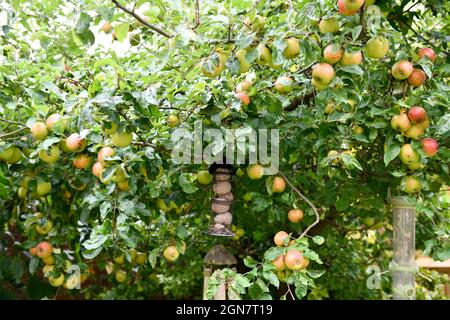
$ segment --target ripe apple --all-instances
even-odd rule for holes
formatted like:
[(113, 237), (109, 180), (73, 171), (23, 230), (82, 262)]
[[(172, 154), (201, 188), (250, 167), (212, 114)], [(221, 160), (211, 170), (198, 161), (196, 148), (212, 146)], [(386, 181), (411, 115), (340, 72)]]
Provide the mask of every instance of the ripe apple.
[(425, 56), (429, 58), (431, 60), (429, 61), (435, 62), (436, 56), (436, 55), (433, 49), (429, 48), (422, 48), (418, 51), (418, 55), (420, 59), (424, 58)]
[(369, 58), (376, 59), (383, 59), (389, 50), (389, 43), (388, 39), (382, 36), (378, 36), (369, 40), (366, 45), (366, 49), (367, 55)]
[(48, 129), (48, 130), (52, 131), (54, 124), (60, 120), (62, 118), (60, 114), (53, 114), (49, 116), (46, 121), (46, 125)]
[(284, 179), (280, 177), (275, 177), (273, 181), (272, 188), (273, 193), (280, 193), (284, 192), (284, 191), (286, 187), (286, 183)]
[(425, 167), (423, 163), (417, 162), (415, 162), (407, 165), (410, 170), (413, 171), (420, 170), (424, 168)]
[(335, 64), (340, 61), (343, 55), (343, 49), (338, 46), (331, 44), (324, 49), (324, 51), (323, 55), (326, 62), (330, 64)]
[(83, 138), (77, 133), (72, 133), (66, 140), (66, 146), (69, 151), (74, 152), (80, 152), (84, 150), (86, 146), (86, 140)]
[(101, 32), (102, 31), (106, 33), (110, 33), (113, 29), (112, 25), (108, 22), (105, 22), (101, 28)]
[(45, 265), (42, 270), (43, 273), (45, 277), (47, 277), (49, 273), (53, 271), (54, 269), (54, 265)]
[(245, 73), (249, 71), (251, 65), (250, 64), (246, 58), (247, 52), (247, 50), (243, 49), (241, 49), (237, 51), (235, 55), (240, 64), (240, 73)]
[(429, 127), (430, 123), (429, 119), (428, 118), (428, 117), (421, 123), (416, 124), (420, 126), (425, 130)]
[(290, 93), (292, 90), (292, 86), (293, 82), (291, 78), (287, 76), (282, 76), (278, 78), (275, 83), (274, 86), (277, 92), (281, 94)]
[(254, 165), (250, 165), (247, 169), (247, 174), (251, 180), (258, 180), (262, 178), (264, 174), (264, 167), (258, 164), (252, 164)]
[(410, 194), (419, 192), (421, 190), (422, 186), (420, 181), (416, 178), (412, 176), (409, 176), (405, 178), (402, 183), (402, 190), (405, 192)]
[(79, 278), (76, 274), (73, 274), (69, 276), (65, 282), (64, 287), (70, 290), (71, 290), (77, 287), (80, 282), (83, 282), (82, 279), (83, 274), (82, 276), (81, 274)]
[(319, 28), (322, 34), (323, 33), (331, 33), (335, 34), (335, 33), (339, 32), (339, 22), (337, 18), (335, 17), (329, 17), (331, 18), (326, 18), (321, 20), (319, 24)]
[(41, 235), (45, 235), (49, 233), (52, 229), (53, 225), (52, 222), (46, 219), (40, 219), (38, 223), (35, 228), (38, 234), (39, 233)]
[(289, 234), (287, 232), (283, 231), (279, 231), (274, 237), (274, 242), (276, 246), (282, 246), (286, 245), (284, 243), (285, 239), (289, 239)]
[(364, 128), (363, 128), (360, 126), (354, 126), (352, 130), (353, 134), (356, 135), (363, 135), (364, 133)]
[(276, 259), (272, 261), (272, 263), (275, 267), (277, 272), (278, 271), (283, 271), (285, 269), (284, 256), (285, 255), (281, 255), (276, 258)]
[(425, 83), (427, 77), (424, 71), (420, 69), (414, 69), (414, 70), (410, 76), (407, 80), (409, 84), (415, 88), (419, 87)]
[(425, 131), (421, 126), (417, 125), (412, 125), (404, 134), (405, 136), (410, 138), (414, 140), (419, 140), (422, 135), (424, 135)]
[(358, 10), (351, 10), (346, 7), (344, 3), (344, 0), (338, 0), (338, 8), (339, 12), (345, 16), (350, 16), (355, 14)]
[(245, 92), (249, 90), (252, 85), (252, 83), (249, 79), (245, 79), (236, 86), (236, 92)]
[(213, 176), (206, 170), (202, 170), (197, 173), (197, 180), (200, 184), (205, 185), (209, 185), (211, 182), (213, 178)]
[(15, 147), (12, 146), (8, 147), (0, 152), (0, 159), (2, 160), (7, 161), (13, 158), (15, 151)]
[(18, 148), (14, 147), (13, 149), (13, 153), (12, 157), (6, 160), (5, 161), (9, 164), (14, 164), (20, 161), (22, 157), (22, 154)]
[(80, 154), (82, 155), (79, 155), (73, 159), (73, 164), (75, 168), (79, 169), (83, 169), (88, 168), (91, 162), (91, 158), (88, 155), (84, 154)]
[(299, 55), (300, 51), (300, 49), (299, 40), (293, 37), (291, 37), (286, 40), (287, 46), (284, 51), (284, 55), (286, 59), (290, 59), (294, 58)]
[(18, 197), (21, 199), (25, 199), (27, 195), (28, 191), (28, 189), (23, 187), (19, 187), (18, 190)]
[(120, 133), (117, 132), (115, 133), (111, 136), (112, 140), (112, 143), (117, 147), (126, 147), (130, 145), (132, 141), (133, 136), (132, 133), (129, 133), (124, 131)]
[(288, 219), (293, 223), (298, 223), (302, 221), (304, 216), (304, 212), (301, 210), (297, 210), (293, 209), (288, 212)]
[(179, 123), (179, 118), (175, 115), (172, 114), (168, 116), (168, 118), (167, 122), (168, 126), (172, 128), (176, 127)]
[(412, 64), (409, 61), (403, 60), (396, 62), (393, 66), (391, 71), (394, 78), (400, 80), (404, 80), (410, 77), (414, 69)]
[(334, 78), (335, 74), (333, 67), (329, 64), (325, 63), (319, 63), (314, 66), (312, 70), (312, 82), (315, 87), (320, 90), (326, 88)]
[(164, 256), (167, 261), (172, 262), (176, 261), (178, 259), (179, 255), (179, 253), (175, 246), (171, 245), (171, 246), (166, 247), (163, 253)]
[(36, 140), (42, 140), (46, 138), (48, 134), (48, 130), (46, 124), (42, 122), (38, 121), (31, 125), (30, 129), (31, 133)]
[(56, 278), (52, 276), (49, 277), (49, 283), (54, 287), (58, 287), (62, 285), (64, 282), (64, 278), (65, 280), (64, 274), (61, 273), (58, 278), (57, 276)]
[(124, 254), (117, 254), (119, 255), (115, 255), (113, 258), (114, 263), (119, 264), (117, 265), (122, 265), (124, 262)]
[(29, 253), (33, 256), (36, 256), (37, 254), (37, 248), (35, 247), (33, 247), (29, 249)]
[(352, 11), (357, 11), (363, 6), (365, 1), (363, 0), (342, 0), (344, 8), (347, 10)]
[(43, 161), (47, 163), (53, 163), (57, 161), (59, 159), (60, 155), (60, 151), (58, 147), (56, 146), (51, 146), (49, 150), (40, 150), (39, 153), (39, 158)]
[(431, 138), (426, 138), (422, 140), (422, 148), (424, 152), (428, 157), (432, 157), (437, 154), (438, 150), (438, 146), (439, 148), (437, 141)]
[(257, 62), (262, 65), (271, 65), (272, 63), (272, 54), (270, 50), (264, 43), (260, 43), (256, 49), (258, 54), (257, 57)]
[(236, 98), (241, 101), (242, 106), (248, 106), (246, 105), (250, 104), (250, 97), (244, 92), (239, 92), (235, 94), (235, 98)]
[(36, 192), (39, 196), (43, 196), (46, 195), (51, 192), (52, 187), (50, 182), (41, 181), (37, 183)]
[(147, 255), (145, 253), (139, 252), (136, 255), (135, 262), (140, 265), (144, 265), (147, 260)]
[(360, 51), (356, 52), (352, 52), (344, 51), (344, 52), (340, 61), (341, 66), (360, 65), (363, 59), (362, 52)]
[(44, 242), (40, 242), (36, 247), (37, 252), (36, 253), (39, 258), (45, 258), (51, 256), (53, 249), (52, 245), (48, 242), (46, 241), (42, 241)]
[(410, 144), (406, 144), (401, 147), (401, 148), (399, 157), (402, 162), (407, 165), (419, 162), (419, 160), (420, 158), (418, 153), (414, 150)]
[(43, 260), (44, 264), (49, 265), (54, 265), (55, 263), (55, 259), (53, 255), (51, 255), (51, 256), (43, 258), (42, 257), (42, 262)]
[(306, 264), (306, 263), (305, 259), (300, 251), (295, 249), (291, 249), (286, 253), (284, 261), (287, 268), (294, 271), (299, 270), (305, 268)]
[(411, 124), (410, 120), (408, 116), (405, 112), (401, 112), (400, 115), (396, 115), (392, 117), (391, 122), (391, 127), (395, 130), (400, 132), (404, 132), (410, 129), (411, 125)]
[(109, 147), (103, 147), (99, 150), (97, 158), (98, 162), (103, 163), (104, 163), (106, 157), (107, 158), (111, 157), (115, 154), (115, 150), (113, 148)]
[(104, 169), (104, 167), (102, 163), (101, 162), (97, 162), (93, 165), (92, 169), (92, 173), (97, 177), (100, 177), (101, 173)]
[(424, 108), (417, 106), (415, 106), (411, 108), (408, 113), (408, 116), (411, 121), (411, 122), (419, 124), (422, 123), (428, 118), (426, 110)]
[(117, 270), (115, 273), (115, 278), (117, 282), (121, 283), (125, 282), (125, 281), (127, 277), (127, 275), (125, 271), (123, 270)]

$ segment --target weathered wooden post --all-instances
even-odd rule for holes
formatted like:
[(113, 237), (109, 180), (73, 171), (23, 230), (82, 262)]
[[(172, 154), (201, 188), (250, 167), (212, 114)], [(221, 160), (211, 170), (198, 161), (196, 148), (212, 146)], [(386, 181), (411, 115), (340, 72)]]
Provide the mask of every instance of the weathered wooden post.
[(393, 277), (393, 296), (394, 300), (415, 300), (415, 274), (416, 270), (415, 255), (415, 213), (416, 215), (415, 205), (407, 201), (408, 197), (392, 197), (391, 201), (393, 212), (393, 224), (394, 230), (392, 271)]
[[(237, 261), (235, 257), (222, 245), (216, 245), (208, 251), (204, 259), (204, 284), (203, 299), (207, 301), (207, 291), (209, 278), (210, 278), (214, 271), (224, 268), (230, 268), (236, 271), (236, 267)], [(214, 296), (214, 300), (227, 300), (227, 296), (225, 283), (222, 283)]]

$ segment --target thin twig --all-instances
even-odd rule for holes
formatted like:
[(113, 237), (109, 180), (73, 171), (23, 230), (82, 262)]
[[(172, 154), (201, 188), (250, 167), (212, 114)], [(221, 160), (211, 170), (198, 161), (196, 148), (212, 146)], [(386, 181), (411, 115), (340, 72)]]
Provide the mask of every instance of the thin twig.
[(14, 136), (19, 133), (25, 130), (26, 130), (30, 129), (28, 127), (25, 127), (21, 128), (17, 130), (1, 135), (0, 134), (0, 139), (3, 139), (8, 138)]
[(199, 27), (200, 23), (201, 23), (200, 18), (200, 7), (199, 0), (196, 0), (195, 3), (195, 23), (193, 27), (192, 26), (192, 30), (194, 30)]
[(74, 79), (68, 77), (60, 76), (56, 78), (57, 81), (62, 80), (64, 80), (76, 85), (80, 86), (86, 90), (88, 90), (88, 88), (82, 83)]
[(26, 125), (19, 122), (13, 121), (8, 120), (3, 118), (0, 118), (0, 121), (10, 124), (20, 125), (21, 126), (25, 127)]
[(128, 9), (124, 6), (120, 4), (117, 0), (112, 0), (115, 6), (128, 14), (132, 16), (137, 20), (147, 27), (151, 29), (155, 32), (160, 34), (168, 38), (172, 38), (174, 36), (160, 28), (147, 22), (147, 21), (140, 16), (134, 12)]
[(296, 188), (284, 174), (280, 171), (279, 172), (279, 173), (284, 179), (287, 183), (298, 195), (301, 198), (310, 206), (314, 213), (316, 217), (316, 220), (312, 224), (308, 226), (298, 239), (302, 238), (303, 237), (308, 234), (309, 231), (316, 225), (320, 222), (320, 216), (316, 208), (313, 203)]

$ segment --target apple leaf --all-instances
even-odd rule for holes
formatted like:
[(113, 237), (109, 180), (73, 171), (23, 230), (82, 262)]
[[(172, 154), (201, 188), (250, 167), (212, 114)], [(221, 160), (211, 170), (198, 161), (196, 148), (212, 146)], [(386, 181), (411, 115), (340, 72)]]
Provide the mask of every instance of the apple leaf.
[(393, 144), (389, 144), (387, 149), (384, 155), (384, 160), (385, 166), (388, 166), (389, 163), (397, 157), (400, 153), (401, 148), (400, 147), (398, 144), (392, 143)]
[(124, 23), (119, 25), (114, 28), (116, 37), (119, 42), (123, 42), (123, 40), (125, 40), (128, 34), (129, 26), (129, 24), (128, 23)]

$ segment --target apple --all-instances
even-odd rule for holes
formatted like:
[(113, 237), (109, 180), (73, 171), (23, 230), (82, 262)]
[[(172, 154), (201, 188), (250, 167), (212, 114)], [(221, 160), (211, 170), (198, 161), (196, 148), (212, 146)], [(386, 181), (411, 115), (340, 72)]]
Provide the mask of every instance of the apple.
[(366, 47), (367, 56), (372, 59), (383, 59), (389, 50), (389, 43), (388, 39), (382, 36), (378, 36), (371, 39), (367, 42)]
[(335, 33), (339, 32), (339, 22), (337, 18), (335, 17), (329, 17), (331, 18), (326, 18), (321, 20), (319, 24), (319, 28), (322, 34), (323, 33), (331, 33), (335, 34)]
[(42, 262), (43, 261), (45, 265), (53, 265), (55, 264), (55, 260), (54, 256), (50, 256), (48, 257), (42, 258)]
[(279, 231), (274, 237), (274, 242), (276, 246), (284, 246), (285, 239), (289, 239), (289, 234), (287, 232), (283, 231)]
[(21, 199), (25, 199), (27, 195), (28, 191), (27, 188), (21, 187), (19, 187), (18, 190), (18, 197)]
[(409, 61), (405, 60), (402, 60), (395, 63), (392, 68), (392, 74), (395, 79), (402, 80), (409, 78), (414, 70), (413, 66)]
[(330, 102), (325, 106), (324, 111), (327, 115), (328, 114), (332, 113), (335, 109), (335, 104), (332, 102)]
[(327, 87), (333, 79), (335, 75), (335, 72), (333, 68), (330, 64), (326, 63), (320, 63), (315, 65), (312, 69), (312, 82), (315, 87), (320, 90), (321, 90)]
[(424, 84), (427, 78), (425, 73), (423, 70), (419, 69), (414, 69), (412, 73), (408, 79), (407, 80), (409, 84), (415, 88), (419, 87)]
[(257, 57), (257, 62), (262, 65), (271, 65), (272, 63), (272, 54), (270, 50), (264, 43), (260, 43), (256, 49), (258, 54)]
[(29, 253), (33, 256), (36, 256), (37, 254), (37, 248), (35, 247), (33, 247), (29, 249)]
[(375, 0), (365, 0), (365, 4), (364, 2), (365, 7), (368, 7), (372, 5), (377, 1)]
[(76, 274), (73, 274), (69, 276), (65, 282), (64, 287), (70, 290), (71, 290), (77, 287), (80, 283), (80, 282), (84, 282), (82, 279), (83, 274), (82, 276), (81, 274), (79, 278)]
[(129, 133), (124, 131), (120, 133), (117, 132), (115, 133), (111, 136), (112, 140), (112, 143), (117, 147), (126, 147), (130, 145), (132, 141), (133, 136), (132, 133)]
[(45, 277), (47, 277), (49, 273), (53, 271), (54, 269), (54, 265), (44, 265), (43, 269), (42, 270), (43, 273)]
[(292, 59), (299, 55), (300, 51), (300, 47), (299, 40), (293, 37), (291, 37), (286, 40), (287, 46), (284, 51), (284, 55), (286, 59)]
[(429, 61), (435, 62), (436, 56), (436, 55), (433, 49), (429, 48), (422, 48), (418, 51), (418, 55), (420, 59), (424, 59), (422, 58), (427, 57), (431, 60)]
[(416, 124), (418, 125), (424, 129), (425, 130), (429, 127), (430, 123), (428, 117), (421, 123)]
[(278, 271), (283, 271), (285, 268), (286, 267), (284, 261), (284, 255), (279, 255), (276, 259), (272, 261), (272, 263), (275, 267), (277, 272)]
[(46, 219), (42, 219), (37, 223), (35, 228), (38, 234), (39, 233), (41, 235), (45, 235), (49, 233), (52, 229), (53, 225), (52, 222)]
[(278, 93), (283, 94), (290, 93), (292, 90), (292, 86), (293, 82), (291, 78), (287, 76), (280, 76), (276, 81), (274, 85), (275, 89)]
[(20, 161), (22, 157), (22, 154), (18, 148), (14, 147), (13, 149), (13, 153), (12, 157), (6, 160), (5, 161), (9, 164), (14, 164)]
[(9, 160), (13, 158), (15, 151), (15, 147), (13, 146), (9, 146), (11, 147), (8, 147), (2, 151), (0, 153), (0, 159), (5, 161)]
[(125, 271), (123, 270), (117, 270), (115, 273), (115, 278), (117, 282), (121, 283), (125, 282), (125, 281), (127, 277), (127, 275)]
[(138, 252), (135, 259), (136, 263), (140, 265), (144, 265), (147, 260), (147, 255), (145, 253), (139, 252)]
[(250, 64), (246, 58), (247, 52), (247, 50), (243, 49), (241, 49), (237, 51), (235, 55), (240, 64), (240, 73), (245, 73), (249, 71), (251, 65)]
[(392, 117), (391, 122), (391, 127), (395, 130), (400, 132), (404, 132), (410, 129), (411, 125), (411, 124), (410, 120), (408, 116), (405, 112), (401, 112), (400, 115), (396, 115)]
[(93, 165), (92, 169), (92, 173), (97, 177), (100, 177), (101, 173), (104, 169), (104, 167), (102, 163), (101, 162), (97, 162)]
[(273, 193), (281, 193), (285, 190), (286, 186), (286, 183), (284, 179), (280, 177), (275, 177), (273, 181), (272, 188)]
[(112, 25), (108, 22), (105, 22), (101, 28), (101, 32), (102, 31), (106, 33), (110, 33), (113, 29)]
[(73, 159), (73, 164), (75, 168), (80, 169), (85, 169), (89, 166), (91, 162), (91, 158), (87, 155), (86, 154), (83, 154), (79, 155)]
[(173, 262), (178, 259), (179, 255), (179, 253), (175, 246), (172, 245), (167, 247), (164, 250), (163, 255), (167, 261), (172, 262)]
[(323, 55), (325, 61), (330, 64), (335, 64), (340, 61), (343, 55), (343, 49), (338, 46), (331, 44), (324, 49), (324, 51)]
[(50, 182), (41, 181), (37, 183), (36, 192), (39, 196), (43, 196), (46, 195), (51, 192), (52, 187)]
[(416, 178), (412, 176), (407, 176), (402, 182), (402, 190), (407, 193), (411, 194), (412, 193), (416, 193), (420, 191), (422, 187), (421, 182)]
[(42, 241), (44, 242), (40, 242), (36, 247), (36, 255), (40, 258), (45, 258), (51, 256), (53, 249), (52, 245), (48, 242), (46, 241)]
[(294, 271), (297, 270), (303, 269), (305, 268), (307, 263), (306, 263), (305, 259), (300, 251), (296, 249), (290, 249), (286, 254), (284, 260), (284, 262), (287, 268)]
[(364, 128), (363, 128), (360, 126), (354, 126), (352, 130), (353, 134), (358, 135), (363, 135), (364, 133)]
[(405, 136), (414, 140), (419, 140), (422, 135), (424, 135), (425, 131), (421, 126), (417, 125), (412, 125), (410, 129), (405, 132), (404, 133)]
[(250, 104), (250, 97), (244, 92), (239, 92), (235, 94), (235, 98), (241, 101), (241, 104), (244, 106), (248, 106), (246, 105)]
[(168, 126), (172, 128), (177, 126), (179, 123), (179, 118), (175, 115), (172, 114), (168, 116), (168, 118), (167, 122)]
[(249, 79), (245, 79), (236, 86), (236, 92), (245, 92), (249, 90), (252, 85), (252, 83)]
[(361, 51), (355, 52), (350, 52), (344, 51), (344, 52), (340, 61), (341, 66), (360, 65), (363, 59), (362, 53)]
[(293, 223), (298, 223), (302, 221), (304, 216), (304, 212), (301, 210), (297, 210), (293, 209), (288, 212), (288, 219)]
[(399, 157), (402, 162), (407, 165), (419, 162), (419, 160), (420, 158), (418, 153), (414, 150), (410, 144), (406, 144), (401, 147), (401, 148)]
[(36, 140), (42, 140), (46, 138), (48, 134), (48, 130), (46, 124), (42, 122), (38, 121), (31, 125), (30, 129), (31, 133)]
[(338, 11), (345, 16), (349, 16), (353, 15), (358, 11), (350, 10), (345, 6), (344, 1), (345, 0), (338, 0)]
[(423, 164), (419, 162), (416, 162), (408, 164), (408, 168), (412, 171), (420, 170), (424, 168), (425, 167), (424, 164)]
[(432, 157), (436, 155), (438, 151), (438, 146), (439, 148), (437, 141), (431, 138), (426, 138), (422, 140), (422, 148), (424, 152), (428, 157)]
[(365, 1), (363, 0), (342, 0), (343, 5), (346, 10), (353, 11), (359, 11), (362, 6), (363, 6)]
[(117, 186), (120, 190), (125, 191), (129, 191), (130, 189), (128, 180), (124, 180), (126, 181), (117, 182)]
[(103, 131), (105, 135), (111, 135), (115, 133), (117, 129), (117, 124), (113, 122), (109, 122), (111, 123), (107, 123), (108, 127), (103, 126)]
[(264, 174), (264, 167), (258, 164), (252, 164), (254, 165), (250, 165), (247, 169), (247, 174), (251, 180), (258, 180), (262, 178)]
[(122, 254), (118, 254), (120, 255), (115, 255), (113, 258), (114, 263), (118, 264), (119, 265), (125, 264), (124, 263), (124, 255)]
[(111, 157), (115, 154), (115, 150), (113, 148), (109, 147), (103, 147), (99, 150), (97, 158), (98, 162), (103, 163), (104, 163), (106, 157), (107, 158)]
[(411, 122), (419, 124), (424, 122), (428, 118), (426, 110), (424, 108), (417, 106), (413, 106), (408, 112), (408, 116), (411, 121)]
[(213, 178), (213, 176), (206, 170), (202, 170), (197, 173), (197, 180), (200, 184), (205, 185), (209, 185), (211, 182)]
[(61, 120), (62, 116), (59, 114), (53, 114), (49, 116), (46, 121), (46, 125), (48, 129), (48, 130), (52, 131), (53, 129), (54, 124)]
[(67, 150), (71, 151), (72, 152), (80, 152), (84, 150), (86, 146), (86, 140), (83, 138), (77, 133), (72, 133), (66, 140), (66, 144)]
[(60, 155), (60, 151), (58, 147), (56, 146), (51, 146), (49, 150), (40, 150), (39, 153), (39, 158), (43, 161), (47, 163), (53, 163), (57, 161), (59, 159)]
[(49, 282), (53, 287), (57, 287), (61, 286), (64, 282), (65, 276), (64, 278), (64, 274), (60, 274), (60, 276), (55, 278), (56, 277), (50, 276), (49, 278)]

